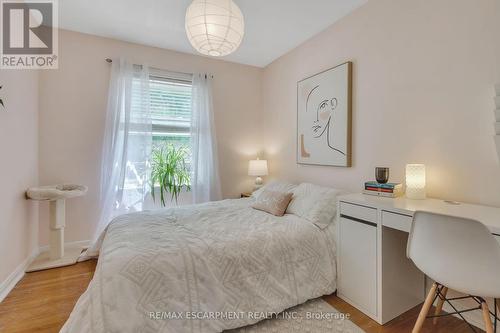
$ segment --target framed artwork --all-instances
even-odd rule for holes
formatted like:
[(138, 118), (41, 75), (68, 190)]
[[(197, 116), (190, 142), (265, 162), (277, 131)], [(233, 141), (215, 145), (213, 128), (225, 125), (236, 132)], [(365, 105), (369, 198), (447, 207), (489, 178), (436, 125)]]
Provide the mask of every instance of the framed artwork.
[(352, 62), (347, 62), (298, 82), (297, 91), (297, 163), (304, 164), (351, 167), (351, 128), (352, 106)]

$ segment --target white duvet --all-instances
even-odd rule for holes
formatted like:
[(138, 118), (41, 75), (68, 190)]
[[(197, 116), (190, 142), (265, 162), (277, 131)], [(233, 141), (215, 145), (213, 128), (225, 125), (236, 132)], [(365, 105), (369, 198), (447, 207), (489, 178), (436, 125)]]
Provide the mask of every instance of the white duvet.
[(82, 295), (61, 332), (89, 333), (110, 332), (162, 332), (181, 333), (185, 332), (210, 333), (245, 326), (264, 319), (263, 315), (279, 312), (314, 298), (335, 292), (336, 286), (335, 248), (333, 226), (323, 230), (311, 223), (294, 215), (278, 217), (250, 208), (251, 199), (238, 199), (165, 210), (141, 212), (118, 217), (108, 227), (102, 245), (95, 275), (86, 292)]

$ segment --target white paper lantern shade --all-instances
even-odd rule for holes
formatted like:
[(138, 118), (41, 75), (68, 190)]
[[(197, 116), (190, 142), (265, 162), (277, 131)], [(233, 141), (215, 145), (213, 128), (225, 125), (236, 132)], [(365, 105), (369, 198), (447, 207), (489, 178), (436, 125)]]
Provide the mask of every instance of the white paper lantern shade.
[(244, 33), (244, 19), (241, 11), (237, 5), (231, 0), (194, 0), (188, 8), (186, 14), (185, 27), (188, 38), (191, 44), (196, 50), (202, 54), (210, 56), (219, 57), (227, 55), (235, 51), (241, 43)]

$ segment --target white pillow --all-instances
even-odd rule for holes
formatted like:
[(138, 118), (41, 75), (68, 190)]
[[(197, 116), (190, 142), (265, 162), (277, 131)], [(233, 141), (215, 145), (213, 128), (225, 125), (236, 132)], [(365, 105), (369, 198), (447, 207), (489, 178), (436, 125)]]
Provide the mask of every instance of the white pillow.
[(342, 191), (331, 188), (316, 185), (308, 183), (302, 183), (293, 190), (294, 194), (292, 200), (287, 208), (286, 213), (293, 214), (308, 220), (322, 229), (326, 228), (335, 218), (337, 205), (336, 204), (337, 196), (341, 194)]
[(293, 192), (294, 188), (298, 187), (297, 186), (297, 185), (285, 182), (277, 181), (272, 181), (260, 188), (252, 193), (252, 197), (257, 198), (261, 195), (264, 190), (268, 191), (281, 192), (287, 193), (289, 192)]

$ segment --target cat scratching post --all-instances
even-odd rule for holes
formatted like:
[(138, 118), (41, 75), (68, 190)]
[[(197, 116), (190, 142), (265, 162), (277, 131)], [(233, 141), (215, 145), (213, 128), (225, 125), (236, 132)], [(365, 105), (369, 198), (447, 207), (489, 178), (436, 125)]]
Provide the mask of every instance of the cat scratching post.
[(50, 236), (49, 256), (51, 260), (55, 260), (60, 259), (64, 257), (64, 238), (65, 216), (65, 199), (57, 199), (59, 200), (50, 201), (49, 206), (49, 220)]
[(65, 215), (65, 203), (66, 199), (82, 196), (87, 192), (87, 187), (80, 185), (65, 185), (44, 186), (42, 187), (31, 188), (26, 192), (29, 199), (41, 201), (49, 201), (49, 249), (41, 252), (39, 256), (32, 262), (26, 271), (29, 272), (64, 266), (75, 264), (83, 249), (81, 246), (65, 246), (64, 241)]

